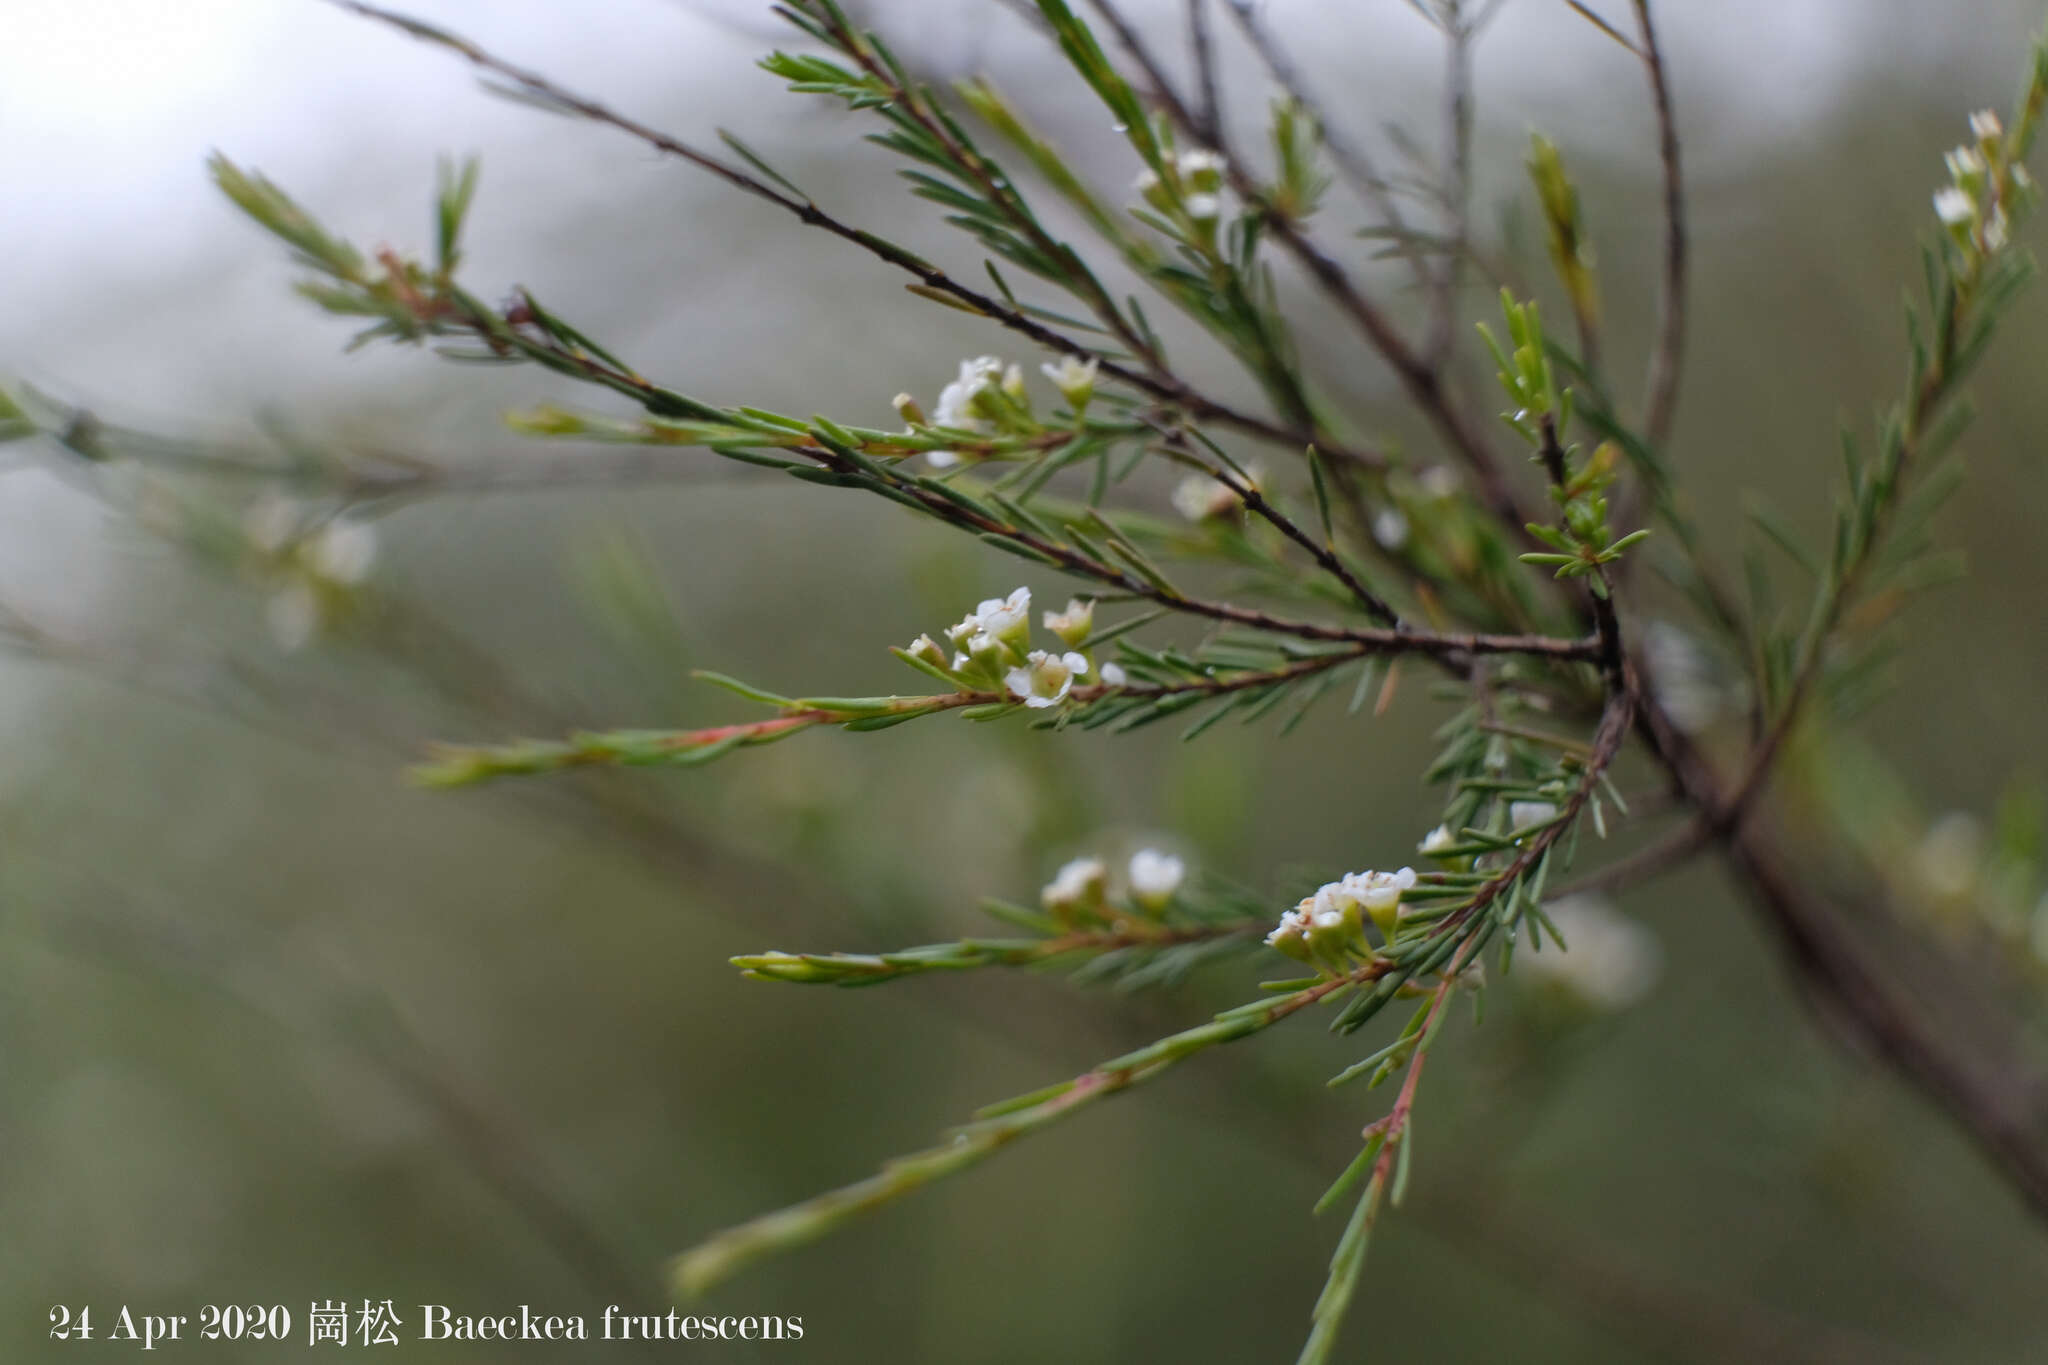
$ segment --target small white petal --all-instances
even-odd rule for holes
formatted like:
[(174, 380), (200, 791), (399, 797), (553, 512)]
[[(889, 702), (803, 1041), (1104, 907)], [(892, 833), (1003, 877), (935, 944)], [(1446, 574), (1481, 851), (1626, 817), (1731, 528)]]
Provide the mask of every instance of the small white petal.
[(1128, 878), (1134, 896), (1142, 903), (1152, 908), (1160, 908), (1172, 897), (1184, 879), (1185, 867), (1180, 858), (1149, 848), (1135, 853), (1129, 863)]
[(1976, 213), (1976, 204), (1968, 193), (1958, 187), (1950, 186), (1937, 191), (1933, 198), (1935, 211), (1942, 222), (1950, 226), (1957, 226), (1971, 221)]
[(361, 522), (335, 520), (329, 523), (310, 546), (313, 566), (320, 575), (340, 584), (356, 584), (367, 576), (375, 557), (377, 545), (376, 530), (371, 526)]
[(1106, 865), (1097, 858), (1078, 858), (1065, 863), (1041, 892), (1041, 903), (1048, 909), (1072, 908), (1085, 902), (1100, 899), (1107, 875)]

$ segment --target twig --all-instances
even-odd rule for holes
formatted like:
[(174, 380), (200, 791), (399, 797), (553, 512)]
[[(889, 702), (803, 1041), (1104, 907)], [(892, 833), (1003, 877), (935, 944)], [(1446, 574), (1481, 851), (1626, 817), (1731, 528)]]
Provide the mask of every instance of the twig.
[(1633, 0), (1642, 39), (1640, 55), (1647, 67), (1655, 108), (1662, 168), (1665, 224), (1665, 252), (1659, 307), (1659, 338), (1650, 363), (1645, 406), (1645, 436), (1651, 447), (1661, 453), (1667, 446), (1674, 417), (1682, 368), (1687, 312), (1688, 234), (1678, 132), (1666, 67), (1653, 22), (1650, 0)]
[[(1124, 365), (991, 296), (961, 283), (942, 270), (896, 244), (840, 220), (809, 200), (785, 193), (725, 161), (497, 57), (457, 34), (361, 0), (328, 0), (339, 7), (453, 51), (480, 68), (506, 78), (553, 105), (636, 138), (662, 152), (676, 156), (748, 194), (774, 204), (805, 223), (851, 243), (912, 276), (922, 284), (1054, 352), (1097, 363), (1102, 374), (1197, 416), (1274, 443), (1298, 447), (1318, 442), (1318, 433), (1277, 423), (1209, 398), (1169, 373), (1150, 373)], [(1378, 469), (1387, 463), (1381, 453), (1335, 444), (1321, 447), (1333, 457)]]
[(1579, 0), (1564, 0), (1565, 4), (1601, 32), (1639, 58), (1644, 58), (1644, 53), (1626, 34)]
[[(1526, 514), (1487, 444), (1452, 401), (1441, 374), (1412, 348), (1387, 316), (1355, 287), (1346, 269), (1311, 240), (1293, 219), (1273, 209), (1263, 190), (1239, 160), (1225, 156), (1225, 170), (1232, 189), (1248, 204), (1263, 208), (1269, 233), (1319, 284), (1333, 304), (1359, 328), (1441, 436), (1478, 479), (1484, 501), (1497, 517), (1518, 530), (1534, 518)], [(1151, 84), (1156, 100), (1178, 126), (1213, 150), (1227, 151), (1204, 139), (1191, 111), (1175, 92), (1155, 57), (1112, 0), (1091, 0), (1092, 5)]]
[(1477, 26), (1464, 20), (1459, 0), (1453, 0), (1445, 12), (1446, 48), (1445, 101), (1446, 136), (1444, 200), (1449, 219), (1448, 244), (1438, 269), (1431, 333), (1424, 350), (1429, 365), (1440, 372), (1449, 359), (1457, 340), (1456, 315), (1457, 296), (1470, 237), (1469, 207), (1474, 111), (1472, 84), (1472, 48)]
[(1221, 143), (1224, 135), (1224, 116), (1205, 0), (1187, 0), (1186, 7), (1191, 56), (1196, 76), (1199, 102), (1196, 113), (1199, 122), (1211, 143)]
[[(1399, 200), (1367, 151), (1330, 118), (1325, 105), (1315, 96), (1304, 76), (1257, 13), (1257, 0), (1225, 0), (1228, 9), (1272, 76), (1291, 100), (1316, 123), (1325, 149), (1337, 171), (1373, 206), (1398, 241), (1412, 236)], [(1404, 252), (1421, 285), (1429, 282), (1426, 266), (1420, 252)]]
[[(1966, 1047), (1951, 1043), (1924, 1016), (1922, 1008), (1885, 977), (1859, 935), (1844, 927), (1838, 913), (1795, 880), (1768, 834), (1739, 820), (1716, 827), (1720, 848), (1754, 894), (1749, 899), (1777, 939), (1790, 966), (1823, 1003), (1967, 1134), (2039, 1217), (2048, 1219), (2048, 1081), (2009, 1045), (1999, 1050), (1981, 1038)], [(1731, 803), (1703, 756), (1653, 700), (1639, 709), (1639, 731), (1697, 809), (1709, 812), (1727, 809)]]

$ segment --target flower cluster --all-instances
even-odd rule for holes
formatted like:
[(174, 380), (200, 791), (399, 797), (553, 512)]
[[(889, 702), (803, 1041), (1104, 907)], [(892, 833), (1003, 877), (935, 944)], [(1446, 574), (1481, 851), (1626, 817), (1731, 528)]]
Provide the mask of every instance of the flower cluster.
[[(1043, 612), (1043, 625), (1069, 647), (1058, 652), (1032, 648), (1030, 589), (1021, 585), (1006, 597), (986, 599), (945, 633), (952, 646), (951, 654), (929, 634), (918, 637), (901, 655), (915, 664), (969, 690), (999, 692), (1032, 709), (1048, 709), (1068, 700), (1078, 679), (1088, 677), (1095, 668), (1087, 654), (1078, 649), (1093, 631), (1093, 603), (1074, 598), (1061, 612)], [(1122, 687), (1128, 680), (1123, 668), (1112, 662), (1104, 662), (1097, 675), (1104, 688)]]
[[(2003, 249), (2010, 239), (2010, 221), (2004, 201), (2005, 187), (1995, 170), (2004, 166), (2004, 126), (1996, 113), (1987, 109), (1970, 116), (1972, 140), (1947, 153), (1946, 162), (1952, 183), (1935, 192), (1933, 203), (1938, 217), (1959, 246), (1970, 252), (1994, 253)], [(2024, 192), (2033, 186), (2024, 167), (2013, 163), (2006, 171), (2012, 186)]]
[[(896, 395), (894, 407), (913, 428), (932, 427), (979, 436), (1031, 434), (1041, 429), (1033, 413), (1022, 367), (990, 354), (961, 360), (956, 377), (943, 388), (929, 418), (908, 393)], [(1067, 402), (1078, 421), (1093, 397), (1100, 361), (1094, 358), (1083, 361), (1070, 354), (1039, 368)], [(963, 462), (963, 452), (951, 448), (928, 451), (926, 458), (935, 469), (955, 468)]]
[(1199, 231), (1211, 236), (1222, 209), (1220, 194), (1225, 163), (1219, 155), (1211, 151), (1197, 149), (1181, 153), (1167, 162), (1168, 177), (1163, 179), (1159, 173), (1149, 169), (1139, 173), (1133, 188), (1146, 205), (1160, 213), (1177, 217), (1182, 216)]
[[(1041, 892), (1041, 905), (1065, 923), (1084, 918), (1114, 919), (1108, 866), (1100, 858), (1084, 857), (1066, 862)], [(1127, 867), (1126, 888), (1129, 900), (1144, 914), (1157, 918), (1168, 908), (1185, 878), (1185, 865), (1180, 858), (1147, 847), (1132, 855)]]
[(1365, 871), (1351, 873), (1322, 887), (1285, 914), (1265, 942), (1296, 960), (1337, 968), (1355, 957), (1371, 957), (1372, 950), (1364, 935), (1364, 920), (1369, 917), (1384, 939), (1390, 937), (1400, 917), (1402, 894), (1416, 885), (1417, 875), (1412, 868), (1404, 867), (1395, 872)]

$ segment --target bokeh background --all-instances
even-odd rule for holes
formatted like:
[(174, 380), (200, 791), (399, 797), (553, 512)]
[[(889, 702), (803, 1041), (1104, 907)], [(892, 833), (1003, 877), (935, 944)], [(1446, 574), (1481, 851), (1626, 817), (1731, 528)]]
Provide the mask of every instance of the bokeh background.
[[(583, 451), (521, 442), (498, 414), (545, 399), (593, 402), (540, 372), (452, 367), (409, 349), (340, 354), (345, 328), (289, 295), (290, 266), (207, 185), (210, 148), (264, 170), (357, 240), (424, 248), (435, 156), (482, 155), (466, 277), (487, 298), (518, 282), (662, 381), (703, 397), (884, 425), (899, 389), (931, 400), (961, 354), (1014, 350), (851, 252), (620, 137), (492, 97), (448, 57), (307, 0), (13, 0), (0, 59), (0, 375), (116, 423), (187, 441), (137, 470), (89, 467), (53, 441), (12, 445), (0, 497), (0, 600), (39, 633), (0, 665), (0, 1337), (11, 1360), (132, 1350), (45, 1341), (52, 1304), (191, 1313), (204, 1303), (287, 1304), (299, 1320), (292, 1346), (183, 1346), (194, 1359), (261, 1360), (302, 1351), (309, 1300), (394, 1298), (410, 1331), (427, 1301), (481, 1313), (663, 1307), (661, 1259), (725, 1224), (863, 1174), (993, 1098), (1038, 1086), (1227, 1004), (1240, 981), (1213, 977), (1160, 997), (1102, 998), (1043, 977), (914, 982), (860, 994), (751, 985), (724, 959), (768, 947), (875, 949), (974, 931), (980, 894), (1026, 899), (1064, 857), (1152, 842), (1277, 896), (1301, 881), (1404, 860), (1433, 803), (1415, 784), (1435, 714), (1418, 689), (1378, 721), (1320, 712), (1290, 738), (1224, 726), (1185, 746), (1165, 726), (1115, 740), (935, 721), (870, 737), (825, 733), (697, 771), (610, 774), (447, 794), (409, 789), (401, 774), (427, 741), (741, 718), (737, 700), (687, 680), (701, 665), (784, 689), (860, 694), (904, 685), (885, 649), (1016, 583), (1017, 563), (876, 504), (680, 452)], [(2048, 1240), (1941, 1118), (1815, 1025), (1721, 875), (1706, 866), (1623, 898), (1663, 951), (1655, 990), (1617, 1014), (1514, 989), (1450, 1038), (1427, 1084), (1411, 1200), (1384, 1222), (1343, 1357), (1447, 1361), (2021, 1361), (2048, 1357)], [(1339, 1227), (1307, 1210), (1385, 1098), (1319, 1084), (1349, 1054), (1307, 1026), (1226, 1051), (713, 1294), (707, 1311), (802, 1315), (802, 1343), (663, 1347), (672, 1354), (844, 1361), (1291, 1359)], [(1894, 390), (1903, 364), (1898, 299), (1962, 116), (2013, 91), (2040, 7), (2000, 0), (1672, 0), (1663, 7), (1691, 178), (1698, 302), (1677, 449), (1709, 525), (1727, 526), (1750, 488), (1808, 531), (1826, 526), (1836, 421)], [(2045, 309), (2024, 301), (1980, 384), (1970, 483), (1941, 523), (1974, 570), (1912, 619), (1919, 648), (1860, 732), (1886, 752), (1920, 810), (1979, 820), (2042, 756)], [(419, 0), (415, 11), (701, 143), (730, 126), (823, 201), (966, 270), (975, 265), (843, 114), (787, 95), (750, 60), (783, 38), (753, 4)], [(1480, 48), (1480, 227), (1533, 266), (1513, 210), (1526, 128), (1552, 133), (1583, 181), (1620, 358), (1650, 336), (1658, 227), (1653, 131), (1634, 64), (1560, 4), (1511, 0)], [(355, 609), (284, 649), (269, 584), (220, 569), (160, 516), (165, 488), (234, 522), (263, 481), (180, 468), (247, 450), (449, 469), (446, 488), (377, 506), (378, 557)], [(1273, 2), (1268, 13), (1358, 136), (1437, 135), (1437, 42), (1406, 5)], [(1129, 175), (1098, 112), (1001, 4), (896, 0), (869, 13), (933, 77), (987, 69), (1104, 178)], [(1366, 430), (1406, 430), (1386, 378), (1348, 334), (1309, 313), (1311, 369)], [(395, 1357), (454, 1361), (629, 1355), (632, 1351), (407, 1343)], [(1261, 107), (1256, 71), (1231, 40), (1230, 106)], [(1244, 387), (1194, 340), (1187, 368), (1235, 395)]]

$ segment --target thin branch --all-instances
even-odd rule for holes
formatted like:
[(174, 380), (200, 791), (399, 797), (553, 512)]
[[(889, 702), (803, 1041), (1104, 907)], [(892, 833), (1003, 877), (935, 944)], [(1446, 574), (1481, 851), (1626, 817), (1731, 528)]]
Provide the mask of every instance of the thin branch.
[(1548, 895), (1556, 898), (1598, 891), (1615, 893), (1683, 866), (1714, 842), (1714, 834), (1709, 822), (1696, 819), (1685, 823), (1665, 837), (1628, 856), (1555, 888)]
[[(1484, 653), (1519, 653), (1573, 661), (1607, 657), (1599, 641), (1536, 635), (1453, 635), (1419, 632), (1400, 624), (1384, 628), (1348, 627), (1285, 619), (1254, 608), (1190, 597), (1168, 584), (1009, 520), (931, 480), (907, 477), (860, 452), (813, 444), (785, 447), (781, 437), (747, 432), (732, 437), (729, 445), (765, 444), (797, 454), (865, 489), (915, 507), (946, 522), (1024, 548), (1028, 557), (1183, 613), (1308, 640), (1359, 644), (1374, 652), (1422, 654), (1444, 660)], [(652, 413), (726, 419), (731, 415), (659, 385), (627, 367), (568, 344), (549, 331), (508, 321), (452, 287), (446, 294), (416, 300), (420, 325), (469, 333), (494, 346), (515, 350), (556, 370), (634, 398)]]
[(1424, 352), (1429, 366), (1441, 372), (1457, 342), (1457, 297), (1471, 235), (1469, 210), (1474, 113), (1472, 78), (1472, 53), (1477, 24), (1465, 20), (1455, 0), (1446, 11), (1445, 123), (1446, 131), (1444, 200), (1448, 216), (1447, 247), (1438, 268), (1431, 331)]
[[(1323, 146), (1334, 166), (1361, 196), (1367, 199), (1398, 241), (1413, 236), (1398, 198), (1368, 152), (1331, 119), (1323, 102), (1316, 97), (1301, 71), (1258, 14), (1257, 0), (1225, 0), (1226, 6), (1277, 84), (1285, 91), (1290, 100), (1314, 121), (1320, 132)], [(1404, 252), (1420, 283), (1428, 283), (1427, 269), (1421, 252)]]
[(1662, 168), (1665, 224), (1665, 250), (1659, 309), (1659, 338), (1650, 363), (1645, 411), (1645, 436), (1651, 447), (1661, 453), (1666, 448), (1674, 419), (1682, 369), (1687, 313), (1688, 234), (1678, 132), (1666, 67), (1653, 22), (1650, 0), (1633, 0), (1641, 35), (1641, 56), (1647, 69), (1655, 108)]
[(1316, 443), (1334, 458), (1381, 469), (1387, 461), (1379, 452), (1321, 443), (1317, 433), (1284, 425), (1211, 399), (1168, 372), (1149, 373), (1118, 362), (995, 298), (961, 283), (942, 270), (896, 244), (834, 217), (808, 199), (787, 194), (725, 161), (497, 57), (457, 34), (361, 0), (328, 0), (339, 7), (453, 51), (475, 65), (511, 81), (551, 105), (622, 132), (713, 175), (745, 193), (774, 204), (808, 225), (852, 243), (939, 293), (1056, 353), (1098, 362), (1102, 374), (1194, 415), (1274, 443), (1298, 447)]
[[(755, 721), (684, 730), (580, 732), (560, 741), (524, 740), (493, 746), (436, 745), (428, 763), (414, 770), (415, 779), (433, 786), (464, 785), (502, 777), (550, 773), (591, 766), (688, 766), (711, 761), (737, 749), (774, 743), (809, 729), (892, 718), (906, 720), (973, 707), (1021, 704), (1007, 692), (965, 688), (957, 692), (845, 701), (799, 699), (784, 703), (780, 714)], [(1142, 700), (1224, 696), (1296, 682), (1375, 654), (1418, 652), (1456, 660), (1487, 651), (1436, 649), (1436, 638), (1481, 643), (1515, 637), (1424, 637), (1389, 630), (1385, 647), (1362, 641), (1275, 668), (1213, 673), (1168, 683), (1093, 683), (1073, 687), (1067, 695), (1077, 706), (1113, 698)], [(1596, 642), (1545, 641), (1548, 646), (1571, 646), (1581, 654), (1597, 648)], [(1421, 640), (1433, 642), (1420, 649), (1409, 648)]]
[(1048, 1091), (990, 1107), (978, 1121), (954, 1130), (940, 1145), (888, 1161), (876, 1175), (717, 1233), (673, 1262), (673, 1281), (684, 1294), (697, 1295), (758, 1258), (818, 1239), (851, 1219), (982, 1162), (1010, 1144), (1102, 1100), (1150, 1080), (1192, 1055), (1254, 1035), (1319, 1002), (1384, 975), (1390, 964), (1379, 959), (1279, 998), (1219, 1017), (1102, 1064)]
[(1192, 61), (1196, 77), (1199, 102), (1196, 113), (1200, 126), (1205, 129), (1211, 142), (1223, 141), (1224, 119), (1219, 83), (1208, 18), (1206, 0), (1187, 0), (1186, 11)]
[(1402, 628), (1401, 617), (1391, 604), (1367, 588), (1329, 545), (1316, 541), (1297, 523), (1271, 504), (1255, 484), (1240, 477), (1234, 470), (1219, 462), (1215, 466), (1200, 460), (1187, 450), (1185, 433), (1173, 429), (1161, 433), (1166, 451), (1216, 480), (1230, 490), (1247, 510), (1260, 517), (1309, 554), (1318, 566), (1344, 586), (1368, 615), (1393, 628)]
[[(1836, 910), (1800, 884), (1768, 834), (1739, 820), (1716, 828), (1722, 851), (1752, 892), (1751, 902), (1776, 937), (1790, 965), (1816, 998), (1968, 1135), (2038, 1216), (2048, 1220), (2048, 1078), (2024, 1060), (2009, 1039), (2001, 1044), (1981, 1037), (1965, 1045), (1949, 1040), (1879, 967), (1880, 955), (1865, 945), (1866, 930), (1851, 930)], [(1708, 812), (1730, 809), (1731, 801), (1702, 754), (1653, 700), (1639, 709), (1639, 731), (1697, 809)]]
[(1262, 208), (1270, 236), (1281, 244), (1322, 288), (1332, 303), (1359, 328), (1444, 440), (1476, 476), (1489, 509), (1511, 527), (1519, 529), (1535, 518), (1526, 514), (1485, 441), (1453, 402), (1440, 373), (1404, 339), (1391, 320), (1354, 285), (1346, 269), (1309, 238), (1295, 220), (1273, 209), (1263, 189), (1239, 160), (1205, 137), (1144, 41), (1111, 0), (1090, 0), (1093, 7), (1152, 85), (1154, 98), (1179, 127), (1211, 149), (1225, 154), (1225, 172), (1233, 189), (1245, 203)]
[(1644, 52), (1622, 31), (1579, 0), (1564, 0), (1565, 4), (1601, 32), (1640, 59), (1646, 58)]

